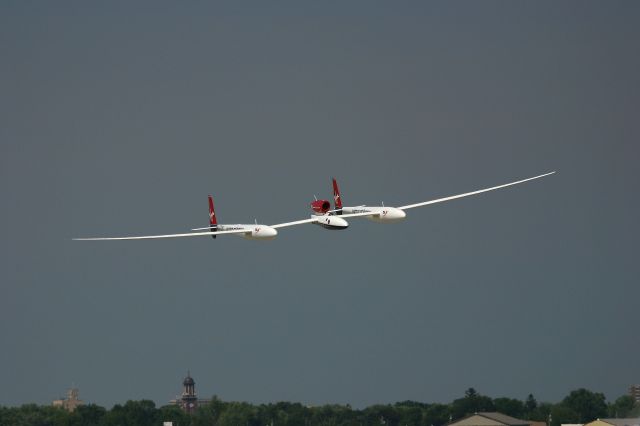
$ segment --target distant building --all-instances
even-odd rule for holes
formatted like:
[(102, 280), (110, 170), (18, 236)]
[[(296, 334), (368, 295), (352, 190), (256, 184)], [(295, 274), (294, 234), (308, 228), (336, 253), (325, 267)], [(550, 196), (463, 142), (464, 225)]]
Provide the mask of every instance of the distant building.
[(531, 422), (514, 418), (498, 412), (481, 412), (466, 417), (451, 423), (447, 426), (530, 426)]
[(619, 419), (615, 418), (608, 418), (604, 419), (598, 419), (594, 421), (585, 424), (584, 426), (640, 426), (640, 418), (623, 418)]
[(630, 396), (633, 397), (636, 402), (640, 402), (640, 384), (638, 384), (630, 386), (629, 391)]
[(52, 405), (55, 407), (61, 407), (65, 409), (70, 412), (73, 412), (79, 406), (84, 405), (84, 402), (78, 398), (79, 392), (77, 388), (70, 388), (67, 393), (67, 397), (52, 401)]
[(171, 404), (180, 406), (186, 413), (193, 414), (197, 409), (199, 405), (207, 404), (212, 401), (209, 399), (202, 399), (198, 398), (195, 389), (195, 383), (194, 379), (190, 375), (189, 371), (187, 375), (183, 381), (183, 391), (181, 396), (169, 402)]

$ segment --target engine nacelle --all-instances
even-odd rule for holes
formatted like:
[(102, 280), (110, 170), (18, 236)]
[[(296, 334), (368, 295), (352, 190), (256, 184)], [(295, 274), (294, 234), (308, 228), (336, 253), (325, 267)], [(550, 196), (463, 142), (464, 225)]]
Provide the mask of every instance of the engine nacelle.
[(312, 202), (311, 203), (311, 207), (314, 212), (318, 214), (324, 214), (328, 212), (331, 208), (331, 203), (327, 200), (316, 200)]

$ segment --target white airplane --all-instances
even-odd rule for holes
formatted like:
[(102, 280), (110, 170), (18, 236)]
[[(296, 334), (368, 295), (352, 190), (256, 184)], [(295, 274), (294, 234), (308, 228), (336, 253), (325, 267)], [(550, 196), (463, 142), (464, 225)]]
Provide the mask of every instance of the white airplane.
[(205, 232), (196, 232), (172, 234), (143, 236), (103, 237), (79, 238), (73, 238), (73, 240), (80, 241), (130, 240), (156, 239), (205, 236), (210, 236), (215, 239), (217, 235), (230, 234), (238, 235), (250, 240), (270, 240), (275, 238), (278, 233), (277, 229), (280, 228), (309, 223), (316, 224), (329, 229), (343, 229), (348, 227), (347, 221), (341, 218), (326, 212), (321, 212), (322, 208), (313, 210), (318, 214), (311, 215), (311, 218), (290, 222), (272, 225), (252, 224), (218, 224), (212, 196), (210, 194), (208, 198), (209, 204), (209, 226), (205, 228), (195, 228), (190, 231), (207, 231)]
[(204, 232), (196, 232), (160, 235), (140, 236), (108, 237), (74, 238), (73, 240), (86, 241), (123, 240), (137, 240), (205, 236), (211, 236), (215, 239), (217, 235), (230, 234), (236, 234), (247, 239), (260, 240), (269, 240), (275, 238), (278, 233), (277, 229), (307, 223), (316, 224), (329, 229), (344, 229), (348, 227), (348, 222), (343, 218), (356, 217), (365, 217), (378, 222), (394, 222), (406, 218), (405, 210), (478, 194), (522, 183), (554, 174), (554, 171), (545, 174), (509, 183), (465, 193), (398, 207), (376, 206), (369, 206), (343, 207), (337, 181), (333, 180), (335, 210), (329, 210), (331, 204), (326, 200), (316, 200), (310, 204), (315, 214), (308, 219), (272, 225), (250, 224), (240, 224), (226, 225), (217, 223), (212, 197), (209, 195), (209, 215), (210, 223), (208, 227), (191, 229), (194, 231), (206, 231)]
[(332, 178), (335, 210), (328, 211), (344, 218), (357, 217), (365, 217), (375, 222), (388, 223), (397, 222), (403, 220), (406, 216), (405, 210), (465, 197), (499, 189), (537, 179), (554, 174), (555, 170), (541, 175), (492, 187), (465, 193), (397, 207), (379, 206), (368, 206), (364, 205), (352, 207), (343, 207), (342, 200), (336, 179)]

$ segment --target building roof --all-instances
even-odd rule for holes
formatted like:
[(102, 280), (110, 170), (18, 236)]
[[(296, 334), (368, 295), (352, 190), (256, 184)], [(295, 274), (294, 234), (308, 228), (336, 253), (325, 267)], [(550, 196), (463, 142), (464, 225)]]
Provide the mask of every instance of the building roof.
[(529, 426), (530, 422), (514, 418), (498, 412), (479, 412), (453, 422), (448, 425), (451, 426), (523, 426)]
[(194, 379), (191, 377), (189, 371), (186, 378), (185, 376), (184, 382), (183, 380), (183, 385), (187, 386), (188, 385), (194, 385), (195, 383)]
[(482, 412), (477, 414), (494, 420), (504, 424), (512, 426), (515, 425), (529, 425), (530, 422), (512, 417), (498, 412)]
[(604, 422), (608, 423), (614, 426), (640, 426), (640, 418), (607, 418), (603, 419), (598, 419)]

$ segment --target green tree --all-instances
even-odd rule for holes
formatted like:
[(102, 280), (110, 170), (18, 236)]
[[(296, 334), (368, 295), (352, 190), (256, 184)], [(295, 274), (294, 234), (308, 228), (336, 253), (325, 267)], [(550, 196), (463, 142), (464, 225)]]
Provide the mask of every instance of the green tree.
[(259, 425), (279, 425), (286, 426), (290, 424), (305, 424), (311, 415), (309, 411), (300, 404), (294, 404), (286, 402), (280, 402), (275, 404), (262, 405), (257, 409), (256, 418), (256, 423)]
[(532, 419), (538, 406), (537, 400), (536, 400), (532, 394), (529, 394), (524, 404), (525, 406), (525, 417), (528, 419)]
[(220, 426), (248, 426), (253, 423), (255, 416), (255, 411), (253, 406), (244, 402), (234, 402), (229, 404), (221, 414), (216, 424)]
[(423, 411), (422, 407), (418, 406), (396, 406), (396, 410), (399, 416), (399, 424), (403, 426), (418, 426), (422, 425)]
[(70, 425), (75, 426), (99, 426), (103, 418), (106, 414), (106, 408), (93, 404), (85, 405), (77, 407), (75, 411), (71, 414), (70, 419)]
[(129, 400), (123, 405), (116, 404), (111, 410), (107, 412), (102, 421), (102, 426), (155, 426), (162, 420), (158, 418), (158, 412), (155, 407), (155, 402), (148, 400), (135, 401)]
[(162, 422), (173, 422), (174, 425), (183, 426), (189, 426), (191, 423), (191, 417), (186, 413), (182, 409), (182, 408), (176, 405), (167, 405), (159, 408), (157, 414), (158, 424), (162, 424)]
[(363, 412), (367, 425), (390, 426), (396, 426), (399, 424), (400, 416), (394, 406), (378, 404), (366, 408)]
[(474, 388), (469, 388), (465, 393), (465, 397), (453, 401), (451, 408), (451, 413), (454, 420), (458, 419), (470, 414), (483, 411), (495, 411), (495, 407), (492, 399), (486, 396), (481, 395), (476, 392)]
[(539, 403), (535, 410), (531, 414), (529, 419), (534, 421), (547, 422), (554, 406), (553, 404), (545, 402), (541, 402), (543, 403)]
[(19, 407), (3, 409), (0, 415), (0, 425), (23, 426), (68, 426), (70, 415), (67, 411), (59, 407), (45, 406), (39, 406), (35, 404), (26, 404)]
[(538, 405), (537, 401), (533, 395), (531, 394), (529, 394), (525, 402), (525, 407), (527, 411), (532, 411), (536, 409)]
[(595, 393), (583, 388), (572, 391), (569, 395), (563, 399), (562, 404), (574, 411), (577, 415), (576, 421), (579, 423), (586, 423), (601, 417), (606, 417), (607, 413), (607, 406), (605, 400), (605, 396), (601, 393)]
[(424, 424), (427, 426), (440, 426), (445, 424), (450, 421), (451, 413), (451, 409), (449, 405), (436, 403), (429, 405), (425, 413), (424, 420)]
[(194, 426), (206, 426), (217, 425), (218, 419), (225, 410), (228, 404), (220, 400), (217, 396), (213, 396), (211, 400), (208, 404), (200, 405), (193, 416), (191, 416), (191, 424)]
[(278, 403), (277, 407), (279, 411), (287, 412), (286, 421), (286, 426), (306, 426), (308, 423), (311, 416), (310, 410), (306, 407), (299, 403)]
[(569, 406), (563, 403), (552, 405), (550, 414), (552, 419), (552, 426), (559, 426), (566, 423), (579, 423), (579, 414)]
[(635, 399), (629, 395), (625, 395), (618, 398), (614, 403), (610, 404), (608, 409), (610, 417), (619, 418), (624, 418), (628, 417), (633, 410), (635, 405)]
[(424, 403), (416, 401), (408, 400), (404, 400), (406, 401), (396, 402), (394, 405), (397, 407), (418, 407), (423, 409), (427, 409), (429, 406), (429, 404)]

